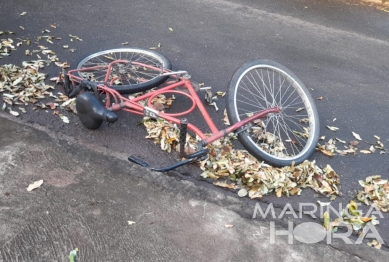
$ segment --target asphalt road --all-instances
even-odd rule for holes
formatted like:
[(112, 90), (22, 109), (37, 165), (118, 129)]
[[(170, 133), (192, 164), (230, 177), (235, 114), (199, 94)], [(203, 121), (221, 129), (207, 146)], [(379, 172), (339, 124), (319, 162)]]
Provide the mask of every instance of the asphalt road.
[[(277, 0), (269, 2), (264, 0), (254, 1), (192, 0), (140, 1), (112, 0), (108, 2), (88, 0), (84, 1), (74, 1), (4, 0), (0, 7), (0, 31), (10, 30), (16, 33), (12, 38), (33, 39), (43, 34), (42, 30), (49, 29), (48, 34), (63, 38), (50, 44), (41, 39), (40, 43), (50, 47), (62, 61), (66, 61), (73, 67), (87, 55), (107, 48), (122, 47), (121, 43), (128, 42), (132, 46), (148, 48), (161, 44), (159, 51), (171, 60), (174, 68), (187, 70), (197, 82), (203, 82), (215, 91), (225, 91), (230, 77), (241, 64), (251, 60), (264, 58), (276, 61), (291, 69), (309, 87), (314, 98), (324, 97), (316, 103), (320, 116), (321, 134), (328, 138), (335, 136), (345, 141), (355, 140), (351, 132), (356, 132), (367, 142), (375, 142), (374, 135), (381, 137), (386, 147), (389, 148), (389, 132), (387, 127), (389, 120), (388, 93), (389, 73), (389, 14), (351, 1), (291, 1)], [(27, 114), (23, 114), (19, 117), (24, 121), (37, 123), (54, 131), (66, 133), (85, 143), (97, 143), (122, 153), (134, 154), (155, 166), (172, 163), (178, 155), (157, 152), (157, 147), (150, 141), (142, 139), (146, 134), (145, 130), (136, 124), (140, 117), (119, 114), (120, 120), (113, 125), (103, 127), (96, 131), (87, 131), (78, 121), (77, 116), (69, 114), (70, 124), (66, 124), (43, 110), (33, 111), (29, 110)], [(361, 188), (357, 180), (376, 174), (389, 178), (389, 167), (388, 154), (381, 155), (377, 153), (368, 155), (338, 156), (331, 158), (316, 152), (312, 157), (321, 167), (330, 164), (341, 177), (343, 195), (334, 202), (346, 205)], [(288, 202), (298, 209), (298, 203), (324, 200), (309, 190), (305, 190), (301, 197), (284, 197), (266, 196), (261, 201), (282, 207)], [(26, 49), (34, 49), (23, 44), (8, 57), (1, 59), (0, 64), (11, 63), (21, 65), (22, 61), (32, 59), (24, 55)], [(216, 112), (210, 107), (211, 115), (217, 126), (223, 127), (224, 102), (222, 98), (218, 102), (220, 111)], [(384, 216), (379, 229), (386, 243), (389, 243), (389, 226), (388, 215)], [(193, 166), (178, 169), (181, 173), (197, 178), (201, 171)], [(189, 116), (190, 123), (206, 128), (199, 113)], [(50, 66), (44, 70), (50, 77), (57, 76), (60, 71), (58, 67)], [(83, 41), (70, 41), (69, 34), (79, 36)], [(327, 129), (327, 125), (336, 126), (340, 129), (335, 133)], [(63, 44), (75, 49), (74, 53), (62, 48)], [(370, 145), (363, 142), (358, 148), (368, 149)], [(23, 16), (19, 16), (23, 12), (28, 12)]]

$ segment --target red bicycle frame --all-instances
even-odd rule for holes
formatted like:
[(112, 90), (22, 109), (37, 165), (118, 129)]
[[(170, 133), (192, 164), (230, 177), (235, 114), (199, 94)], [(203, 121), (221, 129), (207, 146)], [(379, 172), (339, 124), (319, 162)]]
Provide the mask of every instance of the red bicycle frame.
[[(123, 96), (117, 91), (107, 85), (108, 82), (111, 86), (116, 79), (109, 80), (110, 73), (113, 65), (117, 63), (129, 63), (127, 60), (117, 60), (112, 62), (107, 66), (97, 66), (88, 68), (78, 69), (67, 71), (71, 81), (80, 82), (84, 79), (71, 73), (89, 71), (97, 69), (107, 69), (104, 84), (98, 84), (99, 90), (107, 94), (106, 108), (115, 111), (122, 110), (143, 116), (150, 116), (154, 118), (161, 118), (176, 124), (180, 124), (181, 120), (177, 116), (185, 115), (193, 111), (196, 106), (200, 111), (212, 133), (212, 136), (207, 136), (198, 128), (192, 124), (188, 124), (188, 129), (198, 135), (203, 141), (203, 146), (211, 143), (253, 121), (257, 119), (266, 117), (268, 114), (281, 112), (281, 109), (277, 107), (270, 108), (256, 113), (222, 130), (218, 130), (204, 106), (190, 80), (190, 77), (186, 71), (171, 72), (167, 70), (163, 70), (162, 76), (169, 75), (177, 79), (173, 83), (169, 83), (163, 87), (132, 99), (129, 99)], [(191, 108), (186, 111), (177, 113), (170, 114), (155, 110), (152, 105), (152, 101), (155, 96), (167, 93), (174, 93), (184, 95), (191, 99), (192, 103)], [(132, 64), (160, 71), (162, 69), (136, 62), (131, 63)], [(148, 106), (143, 106), (138, 102), (148, 99)], [(188, 90), (189, 94), (183, 91), (175, 90), (178, 86)], [(111, 103), (109, 94), (116, 102)], [(179, 75), (183, 73), (187, 73), (183, 76)]]

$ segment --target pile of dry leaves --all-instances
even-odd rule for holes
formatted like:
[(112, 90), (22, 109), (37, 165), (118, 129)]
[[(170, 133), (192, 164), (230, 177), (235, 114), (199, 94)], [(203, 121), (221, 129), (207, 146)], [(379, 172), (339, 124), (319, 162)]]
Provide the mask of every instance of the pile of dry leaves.
[[(56, 86), (45, 84), (46, 74), (40, 72), (38, 71), (46, 65), (50, 64), (50, 60), (34, 60), (36, 61), (23, 62), (23, 67), (19, 67), (11, 64), (0, 66), (0, 92), (2, 95), (3, 103), (0, 110), (4, 111), (8, 108), (9, 113), (15, 116), (19, 116), (19, 112), (26, 113), (26, 107), (29, 103), (33, 105), (33, 110), (40, 108), (53, 110), (53, 114), (59, 116), (64, 122), (68, 123), (68, 118), (60, 113), (56, 108), (61, 106), (66, 109), (74, 111), (75, 110), (74, 99), (70, 99), (66, 96), (60, 93), (54, 95), (51, 90), (55, 89)], [(55, 102), (40, 102), (47, 97), (53, 98)]]
[[(10, 31), (0, 31), (0, 35), (8, 37), (0, 40), (0, 58), (11, 55), (10, 53), (16, 51), (18, 47), (27, 46), (25, 53), (26, 56), (36, 55), (38, 59), (29, 61), (23, 61), (21, 67), (11, 64), (0, 65), (0, 91), (3, 101), (1, 108), (2, 112), (6, 110), (14, 116), (18, 116), (22, 113), (26, 113), (26, 108), (29, 104), (33, 104), (33, 110), (40, 108), (47, 110), (52, 109), (54, 115), (58, 115), (64, 122), (68, 123), (69, 121), (67, 117), (59, 113), (57, 109), (61, 106), (68, 110), (74, 111), (75, 107), (73, 101), (69, 101), (69, 98), (61, 93), (53, 94), (53, 90), (55, 86), (46, 84), (45, 82), (47, 75), (39, 71), (52, 63), (61, 68), (69, 68), (68, 62), (61, 62), (55, 52), (46, 47), (39, 42), (43, 40), (52, 45), (54, 40), (60, 40), (61, 38), (48, 35), (50, 30), (45, 29), (42, 36), (39, 36), (32, 40), (28, 38), (24, 39), (14, 37), (15, 33)], [(42, 102), (42, 100), (49, 97), (55, 100), (52, 102)], [(82, 41), (76, 37), (69, 35), (71, 41), (73, 38)], [(53, 77), (52, 81), (58, 80)], [(52, 24), (51, 28), (56, 28)], [(22, 31), (25, 28), (21, 27)]]
[(359, 183), (364, 189), (363, 191), (359, 191), (357, 196), (358, 200), (366, 204), (366, 205), (370, 205), (375, 204), (381, 211), (385, 212), (389, 212), (389, 183), (387, 179), (382, 179), (380, 175), (371, 176), (366, 178), (365, 181), (359, 179)]
[[(359, 153), (366, 154), (372, 154), (377, 151), (381, 154), (385, 154), (386, 150), (382, 141), (381, 142), (381, 138), (375, 135), (376, 142), (372, 143), (364, 141), (363, 142), (369, 145), (369, 149), (363, 149), (359, 150), (358, 147), (362, 139), (357, 133), (353, 132), (352, 133), (356, 140), (352, 140), (347, 143), (343, 140), (337, 137), (330, 138), (328, 141), (323, 144), (318, 143), (316, 150), (328, 156), (340, 155), (355, 154)], [(343, 148), (337, 147), (337, 143), (341, 144)], [(327, 126), (330, 130), (334, 130), (335, 127), (331, 127)], [(325, 137), (324, 136), (319, 139), (324, 141)]]
[(358, 210), (358, 206), (357, 203), (351, 200), (344, 210), (342, 210), (339, 217), (334, 220), (335, 221), (330, 222), (329, 214), (327, 211), (324, 215), (324, 225), (323, 225), (326, 229), (330, 229), (336, 231), (338, 226), (343, 225), (347, 225), (351, 227), (353, 231), (360, 231), (364, 229), (368, 222), (378, 226), (379, 222), (376, 216), (373, 215), (370, 217), (363, 216)]
[[(70, 122), (67, 117), (59, 113), (58, 108), (63, 108), (75, 112), (74, 100), (71, 100), (66, 96), (61, 93), (54, 95), (51, 90), (55, 89), (54, 85), (49, 85), (45, 83), (47, 75), (38, 71), (52, 64), (63, 69), (69, 67), (68, 62), (61, 62), (55, 52), (46, 47), (39, 42), (43, 40), (52, 45), (54, 40), (60, 40), (62, 38), (46, 35), (51, 31), (46, 29), (42, 31), (45, 35), (39, 36), (32, 40), (28, 38), (24, 39), (16, 38), (17, 42), (12, 39), (14, 32), (6, 31), (7, 32), (0, 31), (0, 35), (8, 35), (8, 39), (2, 39), (0, 45), (0, 58), (10, 55), (11, 51), (16, 51), (18, 47), (24, 45), (33, 50), (25, 49), (25, 56), (37, 55), (38, 60), (23, 61), (21, 67), (11, 64), (0, 66), (0, 93), (2, 93), (3, 103), (1, 108), (4, 112), (8, 106), (9, 113), (17, 117), (21, 113), (26, 113), (26, 106), (33, 103), (33, 110), (40, 108), (47, 110), (52, 109), (54, 115), (57, 115), (66, 123)], [(54, 102), (40, 102), (47, 97), (53, 98)], [(82, 40), (77, 37), (69, 35), (70, 39)], [(56, 81), (58, 78), (52, 78), (51, 81)], [(51, 28), (56, 28), (52, 24)], [(68, 46), (63, 47), (68, 49)]]
[[(327, 230), (329, 230), (333, 232), (337, 232), (338, 228), (343, 226), (349, 227), (351, 231), (355, 233), (361, 237), (365, 237), (367, 233), (371, 230), (368, 226), (370, 224), (374, 226), (380, 224), (375, 215), (369, 216), (364, 216), (358, 211), (358, 207), (357, 203), (351, 200), (347, 206), (340, 212), (339, 217), (332, 221), (331, 222), (330, 216), (328, 211), (323, 214), (324, 222), (323, 227)], [(367, 243), (367, 245), (380, 249), (382, 245), (376, 240)]]
[[(208, 158), (199, 162), (200, 167), (204, 172), (200, 175), (206, 178), (211, 178), (216, 180), (213, 184), (220, 186), (238, 190), (238, 194), (242, 197), (247, 195), (251, 198), (260, 198), (264, 195), (274, 192), (279, 198), (282, 195), (300, 195), (302, 188), (308, 187), (322, 194), (331, 195), (333, 200), (340, 192), (339, 185), (340, 183), (338, 174), (329, 166), (322, 168), (318, 167), (315, 162), (306, 161), (299, 165), (288, 166), (281, 168), (276, 168), (259, 161), (248, 153), (247, 151), (234, 149), (230, 139), (232, 137), (227, 137), (214, 142), (208, 146), (210, 152)], [(160, 145), (161, 149), (169, 152), (173, 149), (178, 150), (179, 132), (179, 128), (175, 125), (161, 119), (155, 120), (145, 118), (143, 121), (149, 135), (145, 138), (153, 139), (155, 143)], [(188, 135), (185, 147), (187, 153), (195, 152), (199, 138), (194, 138)]]

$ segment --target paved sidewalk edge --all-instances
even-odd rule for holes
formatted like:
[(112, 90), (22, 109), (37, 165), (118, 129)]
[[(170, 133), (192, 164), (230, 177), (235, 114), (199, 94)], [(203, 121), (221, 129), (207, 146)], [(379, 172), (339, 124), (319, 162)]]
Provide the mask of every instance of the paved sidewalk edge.
[[(115, 152), (102, 146), (89, 144), (78, 141), (71, 137), (61, 133), (54, 132), (41, 125), (33, 123), (26, 123), (14, 117), (3, 112), (0, 112), (0, 117), (4, 118), (22, 125), (31, 127), (35, 129), (47, 133), (53, 140), (64, 140), (72, 144), (76, 144), (90, 150), (103, 154), (103, 155), (113, 157), (128, 163), (128, 171), (136, 171), (135, 174), (154, 186), (166, 190), (174, 190), (178, 193), (212, 203), (233, 211), (246, 218), (252, 218), (254, 207), (254, 201), (246, 202), (239, 198), (236, 194), (214, 186), (204, 181), (199, 181), (184, 175), (174, 172), (169, 175), (151, 171), (145, 168), (135, 165), (127, 161), (125, 154)], [(334, 240), (330, 247), (338, 251), (343, 252), (367, 261), (387, 261), (388, 257), (388, 253), (382, 250), (375, 249), (364, 244), (356, 245), (350, 245), (338, 240)], [(282, 228), (287, 228), (287, 221), (279, 219), (274, 219), (276, 225)], [(268, 205), (268, 203), (260, 201), (261, 205)], [(328, 245), (321, 242), (315, 245)], [(266, 221), (266, 220), (257, 218), (257, 220)]]

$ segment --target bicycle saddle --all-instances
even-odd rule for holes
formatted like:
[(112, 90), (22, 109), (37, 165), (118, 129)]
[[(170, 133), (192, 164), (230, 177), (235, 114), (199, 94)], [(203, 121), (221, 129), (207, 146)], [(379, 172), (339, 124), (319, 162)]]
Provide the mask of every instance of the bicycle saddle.
[(114, 123), (118, 118), (115, 113), (104, 108), (100, 101), (90, 92), (84, 92), (77, 96), (76, 103), (76, 107), (79, 118), (82, 123), (86, 128), (94, 130), (99, 128), (104, 121), (111, 122), (109, 123)]

